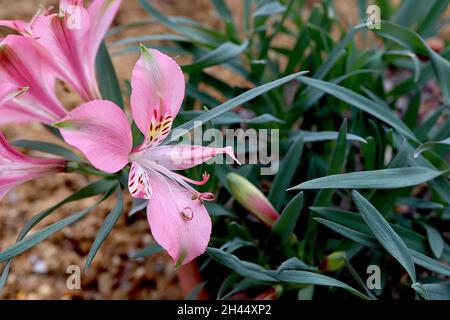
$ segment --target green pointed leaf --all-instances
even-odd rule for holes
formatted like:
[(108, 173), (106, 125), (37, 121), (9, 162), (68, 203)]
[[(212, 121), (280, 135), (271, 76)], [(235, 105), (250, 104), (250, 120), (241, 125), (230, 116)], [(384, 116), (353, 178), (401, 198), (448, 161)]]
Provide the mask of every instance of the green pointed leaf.
[(118, 79), (112, 61), (105, 43), (103, 41), (97, 54), (96, 67), (96, 72), (98, 79), (99, 88), (102, 98), (106, 100), (110, 100), (123, 109), (124, 105), (122, 94)]
[(429, 150), (435, 146), (440, 145), (450, 145), (450, 138), (445, 139), (440, 141), (431, 141), (421, 144), (414, 152), (414, 158), (418, 158), (422, 153), (428, 150)]
[(268, 3), (267, 3), (256, 9), (252, 15), (253, 18), (265, 17), (269, 16), (273, 16), (273, 15), (285, 12), (286, 8), (286, 7), (279, 2), (277, 1), (272, 1)]
[(183, 71), (190, 73), (197, 72), (212, 66), (221, 64), (237, 57), (246, 49), (249, 43), (246, 39), (242, 44), (238, 45), (230, 42), (225, 43), (221, 45), (216, 49), (210, 52), (198, 60), (191, 64), (182, 66)]
[(302, 183), (290, 189), (290, 190), (313, 189), (393, 189), (418, 185), (434, 179), (444, 174), (444, 172), (437, 171), (426, 167), (409, 167), (405, 168), (401, 168), (387, 169), (368, 171), (355, 172), (328, 176), (315, 179)]
[(154, 34), (150, 35), (132, 37), (129, 37), (112, 43), (110, 46), (113, 47), (121, 46), (131, 44), (139, 44), (148, 42), (159, 41), (164, 41), (185, 42), (189, 42), (189, 39), (182, 36), (170, 34)]
[(153, 243), (142, 249), (132, 255), (132, 259), (137, 260), (135, 259), (140, 259), (145, 258), (164, 251), (164, 250), (162, 247), (155, 243)]
[[(332, 155), (331, 162), (328, 169), (328, 175), (338, 174), (343, 171), (345, 167), (348, 150), (347, 135), (347, 120), (345, 119), (342, 124), (339, 133), (335, 147)], [(321, 206), (331, 201), (334, 190), (320, 190), (314, 202), (314, 206)]]
[(409, 274), (413, 282), (416, 282), (416, 274), (414, 264), (407, 247), (403, 241), (395, 232), (384, 218), (372, 204), (356, 191), (352, 191), (352, 197), (361, 215), (380, 243), (406, 270)]
[(436, 258), (440, 258), (441, 257), (444, 250), (444, 246), (445, 244), (443, 239), (440, 233), (433, 227), (422, 222), (422, 226), (425, 228), (430, 247), (433, 253)]
[(344, 289), (348, 291), (365, 300), (370, 300), (367, 296), (357, 290), (342, 282), (336, 279), (320, 274), (307, 271), (286, 270), (281, 272), (269, 271), (268, 274), (269, 274), (279, 281), (291, 284), (311, 285), (315, 285), (337, 287)]
[(192, 28), (185, 26), (175, 19), (167, 17), (158, 10), (155, 7), (149, 0), (139, 0), (139, 4), (154, 18), (160, 23), (171, 29), (175, 32), (179, 33), (189, 38), (198, 43), (210, 46), (214, 46), (218, 43), (215, 39), (203, 32), (198, 31)]
[(128, 216), (133, 216), (133, 215), (142, 211), (146, 208), (148, 204), (148, 200), (144, 199), (133, 199), (133, 204), (131, 209), (128, 214)]
[(408, 197), (401, 197), (396, 199), (395, 204), (398, 205), (406, 205), (413, 208), (422, 209), (442, 209), (445, 207), (441, 204), (436, 202), (425, 200), (420, 198)]
[(450, 284), (448, 283), (435, 283), (433, 284), (423, 284), (422, 286), (425, 290), (428, 296), (431, 300), (450, 300)]
[(0, 253), (0, 263), (8, 260), (28, 250), (60, 230), (70, 225), (83, 218), (99, 204), (103, 199), (101, 201), (90, 207), (75, 214), (74, 214), (38, 231), (27, 237), (25, 237), (8, 248)]
[(242, 276), (250, 279), (269, 282), (273, 282), (277, 281), (270, 276), (265, 274), (265, 270), (260, 266), (254, 263), (242, 261), (236, 256), (232, 254), (226, 252), (215, 248), (208, 248), (207, 252), (213, 259)]
[[(301, 130), (301, 131), (296, 132), (292, 135), (291, 139), (295, 139), (298, 135), (303, 134), (303, 139), (305, 143), (326, 141), (329, 140), (337, 140), (339, 133), (340, 132), (334, 131), (317, 131), (319, 132)], [(348, 141), (353, 141), (360, 142), (364, 144), (368, 143), (365, 139), (359, 136), (354, 134), (348, 133), (346, 137)]]
[(96, 254), (105, 240), (108, 236), (112, 229), (115, 225), (120, 217), (123, 211), (123, 201), (122, 192), (120, 189), (117, 193), (117, 203), (115, 207), (109, 214), (105, 219), (92, 245), (87, 257), (84, 269), (87, 270), (90, 266)]
[(280, 272), (286, 270), (294, 270), (313, 271), (317, 271), (318, 267), (313, 267), (308, 265), (296, 257), (294, 257), (285, 261), (278, 267), (277, 272)]
[(255, 280), (259, 280), (271, 282), (282, 282), (292, 284), (303, 284), (327, 286), (337, 287), (342, 288), (364, 299), (368, 299), (369, 298), (355, 289), (340, 281), (330, 277), (315, 273), (306, 271), (286, 270), (280, 272), (272, 270), (267, 270), (256, 264), (246, 261), (242, 261), (236, 256), (214, 248), (208, 248), (207, 251), (210, 256), (215, 260), (242, 276), (248, 278)]
[(286, 194), (284, 190), (288, 189), (291, 183), (298, 166), (299, 166), (303, 151), (304, 145), (303, 135), (301, 133), (297, 138), (292, 144), (288, 151), (288, 152), (282, 161), (278, 172), (273, 181), (269, 192), (268, 199), (273, 205), (277, 211), (279, 211), (284, 201)]
[(393, 111), (382, 106), (365, 97), (346, 88), (332, 83), (319, 80), (302, 76), (298, 78), (298, 80), (312, 87), (323, 91), (367, 113), (389, 125), (405, 136), (417, 142), (417, 139), (412, 131), (397, 117)]
[(294, 230), (301, 212), (303, 205), (303, 192), (301, 192), (293, 198), (286, 206), (282, 212), (280, 216), (272, 228), (272, 234), (277, 236), (280, 240), (281, 245), (284, 246), (288, 243), (289, 236), (291, 235)]
[(177, 141), (186, 131), (190, 131), (200, 124), (206, 123), (212, 120), (222, 114), (255, 98), (271, 90), (297, 78), (307, 72), (300, 72), (295, 74), (294, 74), (254, 88), (218, 106), (194, 119), (174, 129), (168, 137), (164, 143), (165, 144), (171, 141)]
[(450, 276), (450, 267), (441, 263), (440, 262), (425, 255), (419, 252), (410, 249), (409, 252), (413, 259), (415, 264), (416, 264), (424, 268), (440, 274), (444, 275), (448, 277)]
[[(105, 197), (102, 199), (106, 199), (114, 190), (117, 186), (117, 182), (112, 180), (99, 180), (79, 190), (52, 207), (43, 211), (36, 215), (31, 219), (27, 222), (20, 232), (18, 237), (16, 243), (22, 240), (32, 229), (36, 225), (48, 216), (66, 204), (77, 201), (97, 195), (104, 193), (106, 193)], [(2, 272), (0, 279), (0, 290), (5, 285), (9, 274), (10, 267), (12, 260), (8, 260)]]
[(430, 58), (433, 69), (439, 82), (442, 93), (447, 103), (450, 103), (450, 62), (431, 49), (423, 38), (413, 31), (409, 29), (391, 22), (385, 21), (381, 21), (381, 28), (372, 30), (379, 35), (395, 42), (417, 54), (427, 56)]
[[(375, 237), (362, 232), (357, 231), (334, 222), (325, 219), (319, 218), (313, 218), (318, 222), (347, 238), (352, 240), (365, 246), (376, 249), (383, 249), (376, 241)], [(415, 264), (432, 271), (443, 275), (450, 276), (450, 268), (447, 266), (415, 250), (409, 249), (409, 253), (411, 256)]]
[(17, 140), (12, 143), (13, 146), (28, 149), (42, 152), (58, 156), (70, 161), (81, 162), (86, 162), (71, 151), (65, 148), (55, 144), (40, 141), (26, 140)]

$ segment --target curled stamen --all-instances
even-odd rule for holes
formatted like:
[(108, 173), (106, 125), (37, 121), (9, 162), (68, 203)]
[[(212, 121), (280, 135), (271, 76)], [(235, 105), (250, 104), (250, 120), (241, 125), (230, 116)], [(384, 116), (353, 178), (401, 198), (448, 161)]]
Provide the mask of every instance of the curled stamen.
[(185, 207), (180, 213), (182, 217), (185, 221), (190, 221), (192, 220), (194, 216), (194, 212), (193, 211), (190, 207)]
[(202, 180), (199, 181), (191, 179), (181, 175), (177, 174), (180, 178), (189, 183), (200, 186), (206, 184), (209, 180), (210, 176), (209, 173), (205, 172), (202, 176)]

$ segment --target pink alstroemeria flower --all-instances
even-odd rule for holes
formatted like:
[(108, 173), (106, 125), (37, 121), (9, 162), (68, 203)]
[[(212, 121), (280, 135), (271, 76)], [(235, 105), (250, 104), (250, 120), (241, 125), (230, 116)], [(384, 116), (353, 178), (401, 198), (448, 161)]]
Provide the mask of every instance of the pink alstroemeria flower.
[(232, 148), (215, 148), (187, 145), (176, 145), (160, 146), (171, 130), (173, 120), (179, 111), (185, 94), (185, 80), (180, 67), (174, 60), (158, 51), (142, 48), (142, 55), (135, 67), (132, 76), (132, 87), (131, 104), (133, 117), (138, 127), (145, 137), (144, 144), (133, 150), (131, 128), (127, 118), (122, 110), (112, 102), (100, 100), (89, 102), (73, 110), (68, 117), (55, 125), (61, 128), (61, 132), (66, 142), (81, 150), (91, 163), (98, 169), (111, 173), (117, 172), (131, 162), (132, 164), (129, 176), (129, 189), (132, 197), (148, 199), (147, 215), (153, 236), (160, 245), (165, 248), (178, 266), (188, 263), (205, 251), (211, 234), (211, 221), (203, 202), (215, 199), (212, 193), (201, 193), (194, 189), (191, 184), (200, 185), (206, 183), (209, 177), (206, 173), (201, 181), (193, 181), (173, 171), (187, 169), (198, 165), (220, 154), (227, 154), (235, 159)]
[(55, 73), (52, 71), (51, 64), (46, 53), (37, 45), (33, 39), (21, 36), (13, 35), (9, 35), (0, 42), (0, 76), (4, 90), (9, 90), (6, 88), (27, 88), (26, 92), (14, 98), (7, 101), (0, 101), (0, 124), (10, 122), (17, 122), (38, 121), (49, 124), (62, 119), (68, 114), (57, 98), (55, 92)]
[(89, 7), (85, 8), (83, 0), (61, 0), (59, 13), (50, 14), (46, 11), (35, 16), (31, 22), (0, 20), (0, 25), (14, 29), (23, 35), (34, 39), (44, 48), (54, 64), (55, 70), (60, 78), (69, 84), (86, 101), (99, 99), (100, 95), (96, 79), (95, 70), (96, 55), (102, 40), (113, 20), (121, 4), (121, 0), (93, 0)]
[(0, 200), (13, 188), (18, 185), (25, 182), (45, 175), (65, 171), (65, 160), (59, 159), (47, 159), (30, 157), (23, 154), (14, 149), (8, 142), (2, 133), (0, 131)]

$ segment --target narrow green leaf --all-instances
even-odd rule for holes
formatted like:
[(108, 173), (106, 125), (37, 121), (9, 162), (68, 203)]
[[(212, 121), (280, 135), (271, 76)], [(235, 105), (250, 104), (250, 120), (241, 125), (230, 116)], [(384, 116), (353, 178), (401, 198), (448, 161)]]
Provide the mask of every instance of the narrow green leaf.
[[(330, 140), (337, 140), (338, 138), (339, 132), (335, 131), (317, 131), (319, 132), (301, 130), (292, 134), (291, 139), (295, 139), (301, 134), (303, 134), (303, 139), (305, 143), (316, 142), (318, 142)], [(348, 141), (353, 141), (360, 142), (364, 144), (368, 143), (365, 139), (357, 135), (349, 133), (346, 137)]]
[(286, 270), (281, 272), (271, 271), (267, 273), (279, 281), (291, 284), (298, 284), (305, 285), (303, 284), (326, 286), (338, 287), (346, 290), (350, 292), (363, 299), (368, 300), (368, 297), (357, 290), (342, 282), (336, 279), (320, 274), (307, 271)]
[(345, 49), (350, 42), (353, 41), (355, 34), (358, 30), (365, 29), (367, 25), (361, 24), (351, 28), (350, 30), (344, 37), (333, 49), (327, 56), (326, 60), (322, 63), (315, 73), (314, 72), (313, 78), (318, 79), (324, 79), (329, 72), (336, 64), (343, 55), (345, 53)]
[(122, 94), (118, 79), (110, 56), (106, 45), (103, 41), (97, 54), (96, 67), (96, 73), (98, 78), (98, 82), (101, 95), (103, 99), (110, 100), (123, 109), (124, 105)]
[(134, 37), (130, 37), (114, 42), (110, 44), (110, 47), (124, 46), (125, 45), (132, 44), (134, 45), (148, 42), (159, 41), (164, 41), (183, 42), (187, 42), (191, 41), (187, 38), (182, 36), (170, 34), (151, 34), (153, 35), (138, 36)]
[(290, 236), (294, 230), (301, 212), (303, 205), (303, 192), (301, 192), (293, 198), (286, 206), (278, 219), (274, 225), (272, 229), (272, 234), (276, 235), (280, 240), (282, 246), (286, 245)]
[(400, 133), (417, 142), (417, 139), (412, 131), (394, 114), (392, 110), (383, 107), (369, 99), (344, 87), (328, 82), (306, 77), (300, 76), (298, 80), (312, 87), (323, 91), (373, 116), (389, 125)]
[(271, 90), (297, 78), (307, 72), (300, 72), (274, 81), (260, 86), (252, 89), (230, 100), (225, 103), (220, 105), (192, 120), (174, 129), (163, 144), (166, 144), (172, 141), (176, 141), (187, 132), (202, 124), (212, 120), (222, 114), (257, 97)]
[(426, 116), (426, 117), (418, 127), (414, 131), (415, 134), (421, 141), (430, 139), (429, 134), (430, 132), (437, 123), (441, 116), (448, 107), (444, 105), (442, 106), (434, 109), (429, 112)]
[[(376, 238), (372, 236), (352, 229), (331, 221), (325, 219), (319, 218), (315, 218), (316, 221), (347, 238), (352, 240), (365, 246), (376, 249), (381, 249), (382, 247), (376, 242)], [(450, 268), (447, 266), (415, 250), (409, 249), (409, 253), (411, 256), (415, 264), (432, 271), (438, 273), (448, 276), (450, 276)]]
[[(99, 180), (85, 187), (74, 193), (57, 204), (50, 208), (45, 210), (34, 216), (27, 222), (20, 232), (18, 237), (16, 243), (22, 240), (31, 230), (35, 226), (41, 221), (54, 212), (66, 204), (77, 201), (97, 195), (102, 193), (106, 193), (102, 201), (108, 197), (114, 190), (117, 186), (117, 182), (112, 180)], [(10, 267), (12, 260), (8, 260), (2, 272), (0, 279), (0, 290), (5, 285), (9, 274)]]
[(167, 17), (159, 11), (147, 0), (139, 0), (140, 5), (159, 22), (169, 28), (176, 32), (188, 37), (196, 42), (210, 46), (213, 46), (217, 44), (216, 40), (203, 32), (200, 32), (192, 28), (184, 26), (175, 19)]
[(214, 50), (210, 52), (193, 63), (188, 65), (183, 65), (182, 67), (183, 71), (190, 73), (197, 72), (211, 66), (218, 65), (233, 59), (239, 56), (247, 47), (249, 43), (246, 39), (242, 44), (238, 45), (230, 42), (224, 43)]
[(277, 1), (272, 1), (270, 2), (265, 4), (255, 10), (252, 15), (253, 18), (265, 17), (269, 16), (273, 16), (273, 15), (285, 12), (286, 8), (286, 7), (279, 2)]
[[(425, 40), (420, 37), (417, 33), (409, 29), (391, 22), (385, 21), (381, 21), (381, 28), (372, 30), (381, 36), (397, 43), (419, 55), (429, 56), (435, 74), (439, 82), (442, 93), (448, 105), (450, 102), (450, 62), (431, 49), (428, 45)], [(415, 8), (416, 12), (420, 12)], [(415, 21), (413, 19), (409, 21)]]
[(297, 138), (292, 144), (288, 152), (285, 157), (282, 161), (278, 172), (274, 179), (269, 192), (268, 199), (273, 205), (277, 211), (279, 211), (284, 201), (286, 194), (284, 190), (288, 189), (291, 183), (298, 166), (299, 166), (303, 151), (304, 145), (303, 135), (301, 133)]
[(329, 286), (342, 288), (350, 292), (363, 299), (369, 299), (364, 295), (357, 290), (340, 281), (330, 277), (315, 273), (306, 271), (286, 270), (280, 272), (272, 270), (267, 270), (258, 265), (246, 261), (242, 261), (236, 256), (214, 248), (208, 248), (207, 251), (212, 258), (242, 276), (248, 278), (255, 280), (259, 280), (271, 282), (282, 282), (292, 284), (303, 284)]
[(209, 202), (204, 204), (207, 209), (208, 213), (212, 216), (220, 217), (220, 216), (233, 218), (234, 219), (238, 219), (239, 217), (233, 212), (225, 208), (220, 204), (215, 202)]
[(288, 190), (315, 189), (395, 189), (405, 187), (414, 186), (434, 179), (446, 173), (423, 167), (407, 167), (403, 168), (383, 169), (379, 170), (355, 172), (328, 176), (315, 179), (302, 183)]
[(416, 264), (424, 268), (440, 274), (444, 275), (448, 277), (450, 276), (450, 267), (441, 263), (436, 260), (429, 257), (419, 252), (410, 249), (409, 252), (413, 259), (415, 264)]
[(377, 149), (376, 143), (374, 138), (370, 136), (366, 138), (367, 143), (362, 145), (361, 146), (361, 152), (363, 156), (365, 165), (365, 169), (368, 171), (374, 170), (375, 168)]
[(422, 285), (425, 290), (427, 293), (428, 297), (432, 300), (450, 300), (450, 284), (448, 283), (436, 283), (432, 284), (424, 284)]
[(215, 248), (208, 248), (207, 253), (215, 260), (221, 264), (237, 273), (242, 276), (250, 279), (268, 282), (275, 282), (276, 280), (270, 276), (265, 273), (265, 269), (258, 265), (253, 263), (242, 261), (236, 256), (232, 254), (226, 252)]
[(352, 197), (354, 202), (363, 218), (375, 236), (384, 248), (405, 268), (414, 283), (416, 282), (416, 274), (414, 264), (407, 247), (403, 241), (395, 232), (384, 218), (372, 204), (356, 191), (352, 191)]
[(87, 257), (84, 269), (87, 270), (90, 266), (97, 253), (101, 246), (108, 236), (112, 229), (115, 225), (120, 217), (123, 211), (123, 201), (122, 192), (120, 189), (117, 193), (117, 203), (115, 207), (105, 219), (101, 227), (98, 232), (96, 237), (92, 245)]
[(427, 224), (423, 223), (422, 222), (422, 226), (425, 228), (427, 235), (428, 241), (431, 249), (433, 253), (436, 258), (440, 258), (441, 257), (444, 250), (444, 246), (445, 244), (443, 239), (440, 233), (433, 227)]
[(320, 223), (334, 231), (356, 242), (364, 245), (371, 248), (377, 248), (376, 240), (374, 237), (347, 227), (323, 218), (314, 218), (314, 220)]
[[(331, 162), (328, 169), (328, 175), (338, 174), (338, 173), (342, 172), (345, 167), (346, 159), (348, 151), (347, 134), (347, 120), (345, 119), (342, 124), (339, 133), (335, 147), (332, 155)], [(327, 189), (329, 190), (320, 190), (314, 202), (314, 206), (321, 206), (331, 201), (332, 196), (334, 191)]]
[(26, 140), (17, 140), (12, 143), (13, 146), (28, 149), (42, 152), (62, 157), (67, 160), (71, 161), (80, 162), (86, 162), (71, 151), (65, 148), (55, 144), (40, 141)]
[(431, 141), (421, 144), (414, 152), (414, 158), (418, 158), (422, 153), (428, 150), (429, 150), (435, 146), (440, 145), (446, 145), (450, 146), (450, 136), (449, 138), (439, 141)]
[(34, 246), (41, 242), (53, 234), (70, 225), (86, 216), (89, 212), (95, 208), (99, 204), (95, 204), (95, 205), (87, 209), (81, 211), (69, 217), (63, 219), (41, 230), (34, 233), (30, 236), (24, 238), (11, 246), (7, 249), (0, 253), (0, 262), (4, 262), (28, 250)]
[(422, 209), (442, 209), (445, 207), (441, 204), (436, 202), (425, 200), (420, 198), (408, 197), (400, 197), (395, 200), (395, 204), (398, 205), (406, 205), (413, 208)]
[(296, 270), (311, 271), (315, 271), (315, 273), (318, 269), (317, 267), (313, 267), (308, 265), (296, 257), (294, 257), (285, 261), (277, 268), (277, 272), (280, 272), (286, 270)]
[(419, 90), (411, 99), (403, 118), (404, 123), (411, 129), (415, 129), (417, 122), (417, 118), (418, 118), (421, 101), (421, 93)]
[(154, 243), (155, 244), (151, 244), (148, 246), (135, 253), (132, 255), (132, 259), (136, 260), (139, 259), (145, 258), (164, 251), (164, 249), (160, 246), (158, 244)]
[(133, 204), (131, 209), (128, 214), (128, 216), (132, 216), (137, 213), (142, 211), (146, 208), (148, 204), (148, 200), (144, 199), (133, 199)]

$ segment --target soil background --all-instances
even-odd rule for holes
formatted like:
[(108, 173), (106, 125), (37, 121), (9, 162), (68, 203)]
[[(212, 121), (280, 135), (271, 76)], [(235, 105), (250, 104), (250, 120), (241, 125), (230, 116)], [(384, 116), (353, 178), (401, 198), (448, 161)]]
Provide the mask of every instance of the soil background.
[[(164, 253), (139, 261), (131, 260), (131, 254), (153, 242), (145, 215), (141, 214), (131, 217), (124, 214), (101, 248), (87, 273), (82, 274), (82, 290), (68, 290), (66, 284), (67, 277), (66, 268), (71, 265), (83, 266), (91, 245), (105, 217), (114, 205), (114, 201), (107, 201), (78, 223), (61, 231), (27, 252), (14, 259), (10, 276), (7, 285), (0, 293), (0, 299), (180, 299), (184, 297), (177, 280), (177, 273), (172, 263)], [(32, 216), (56, 203), (93, 180), (79, 174), (60, 174), (32, 181), (15, 188), (0, 204), (0, 249), (3, 250), (14, 243), (20, 230)], [(221, 24), (208, 0), (177, 1), (173, 0), (151, 0), (164, 14), (185, 16), (221, 29)], [(36, 12), (40, 5), (46, 7), (53, 5), (56, 9), (58, 1), (50, 0), (0, 0), (0, 19), (20, 19), (29, 20)], [(32, 139), (59, 143), (39, 125), (9, 125), (1, 128), (9, 139)], [(115, 26), (150, 18), (140, 6), (137, 0), (123, 0), (123, 4), (114, 22)], [(93, 204), (97, 200), (93, 198), (65, 206), (40, 224), (43, 227)], [(335, 5), (344, 21), (355, 23), (358, 18), (356, 1), (338, 0)], [(128, 79), (138, 54), (131, 54), (113, 59), (121, 79)], [(157, 25), (150, 25), (121, 33), (120, 37), (159, 33), (164, 32), (164, 27)], [(70, 109), (81, 103), (76, 94), (70, 94), (59, 88), (59, 95), (65, 106)], [(227, 0), (235, 16), (241, 17), (241, 0)], [(124, 192), (128, 210), (131, 205), (131, 198)], [(448, 29), (441, 36), (448, 37), (450, 33)], [(228, 77), (228, 82), (239, 81)]]

